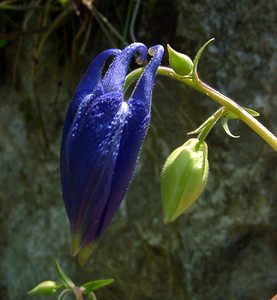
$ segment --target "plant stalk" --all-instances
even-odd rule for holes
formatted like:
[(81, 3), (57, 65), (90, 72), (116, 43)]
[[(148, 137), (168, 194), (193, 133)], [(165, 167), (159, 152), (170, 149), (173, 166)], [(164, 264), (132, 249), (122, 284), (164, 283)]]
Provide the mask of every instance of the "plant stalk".
[(227, 97), (206, 84), (199, 79), (195, 83), (195, 89), (206, 95), (220, 104), (225, 107), (230, 111), (234, 113), (244, 122), (266, 142), (277, 152), (277, 139), (273, 133), (272, 133), (263, 125), (255, 118), (233, 100)]
[[(157, 74), (175, 79), (184, 83), (204, 94), (210, 98), (217, 102), (228, 110), (234, 113), (268, 144), (277, 152), (277, 139), (274, 134), (269, 131), (269, 130), (250, 114), (238, 104), (234, 101), (226, 96), (217, 91), (202, 81), (197, 77), (193, 78), (189, 75), (185, 76), (181, 76), (175, 73), (173, 69), (166, 67), (158, 67)], [(126, 91), (135, 80), (139, 78), (145, 68), (139, 68), (130, 73), (126, 78), (124, 90)]]
[(75, 286), (73, 290), (74, 292), (74, 294), (76, 298), (76, 300), (84, 300), (84, 299), (81, 288), (80, 288), (76, 286)]

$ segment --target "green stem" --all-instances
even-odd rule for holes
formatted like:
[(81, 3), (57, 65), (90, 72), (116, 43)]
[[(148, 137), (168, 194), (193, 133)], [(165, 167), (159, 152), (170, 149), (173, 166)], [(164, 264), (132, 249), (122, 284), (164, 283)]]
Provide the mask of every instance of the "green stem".
[[(177, 74), (173, 71), (173, 69), (166, 67), (159, 67), (157, 71), (157, 74), (160, 75), (175, 79), (176, 79), (192, 87), (194, 87), (194, 84), (192, 78), (189, 76), (181, 76)], [(143, 72), (145, 68), (139, 68), (128, 74), (125, 81), (124, 90), (126, 92), (133, 82), (137, 80)]]
[(73, 290), (74, 292), (74, 294), (76, 298), (76, 300), (84, 300), (84, 297), (83, 297), (81, 288), (75, 286)]
[(216, 101), (223, 106), (224, 106), (230, 111), (234, 113), (254, 131), (277, 152), (277, 138), (269, 130), (250, 114), (233, 100), (229, 98), (217, 91), (212, 88), (205, 83), (199, 80), (194, 83), (196, 84), (195, 89), (196, 89), (206, 95), (212, 99)]
[[(277, 138), (264, 126), (244, 109), (234, 101), (214, 89), (203, 82), (197, 77), (193, 79), (191, 76), (181, 76), (175, 73), (172, 68), (162, 67), (158, 67), (157, 74), (175, 79), (182, 82), (199, 91), (217, 102), (226, 108), (226, 110), (230, 111), (234, 113), (254, 131), (266, 142), (277, 152)], [(132, 83), (134, 81), (141, 75), (144, 69), (143, 68), (139, 68), (129, 74), (126, 79), (125, 84), (125, 92)]]

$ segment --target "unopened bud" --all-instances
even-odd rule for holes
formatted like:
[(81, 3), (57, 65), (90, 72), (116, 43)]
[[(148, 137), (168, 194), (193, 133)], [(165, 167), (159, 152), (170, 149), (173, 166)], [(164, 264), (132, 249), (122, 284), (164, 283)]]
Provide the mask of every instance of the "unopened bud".
[(183, 76), (187, 75), (191, 72), (193, 67), (193, 63), (190, 57), (182, 53), (178, 52), (173, 49), (168, 45), (167, 45), (169, 56), (169, 60), (171, 68), (178, 74)]
[(49, 295), (54, 294), (57, 290), (58, 287), (56, 283), (52, 281), (46, 281), (39, 283), (39, 284), (27, 293), (30, 295), (46, 294)]
[(208, 150), (207, 145), (204, 141), (202, 142), (195, 138), (189, 140), (180, 147), (172, 152), (166, 161), (161, 174), (161, 192), (164, 216), (164, 223), (172, 222), (182, 214), (195, 202), (202, 192), (206, 184), (208, 175)]

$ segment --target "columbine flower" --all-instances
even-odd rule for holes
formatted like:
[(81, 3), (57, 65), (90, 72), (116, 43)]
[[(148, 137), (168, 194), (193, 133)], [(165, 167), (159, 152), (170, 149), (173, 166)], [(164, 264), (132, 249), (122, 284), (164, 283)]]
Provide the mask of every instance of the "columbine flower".
[[(147, 47), (140, 43), (134, 43), (122, 50), (112, 49), (103, 52), (92, 62), (80, 83), (69, 106), (64, 127), (61, 150), (61, 176), (63, 196), (67, 214), (70, 222), (72, 235), (72, 248), (73, 254), (77, 254), (81, 249), (86, 250), (103, 233), (119, 206), (126, 192), (133, 175), (137, 159), (149, 125), (151, 98), (156, 72), (163, 54), (163, 47), (158, 45), (150, 49), (150, 53), (154, 55), (141, 76), (129, 100), (124, 101), (123, 89), (125, 78), (133, 55), (138, 52), (140, 61), (145, 61), (147, 57)], [(105, 63), (110, 56), (116, 56), (102, 79), (102, 70)]]

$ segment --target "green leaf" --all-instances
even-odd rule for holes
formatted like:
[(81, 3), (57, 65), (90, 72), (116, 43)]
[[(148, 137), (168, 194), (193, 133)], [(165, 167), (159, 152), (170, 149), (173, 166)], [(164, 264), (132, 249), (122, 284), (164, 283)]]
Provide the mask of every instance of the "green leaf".
[(55, 264), (58, 277), (64, 285), (66, 287), (71, 289), (75, 286), (71, 279), (66, 275), (62, 269), (57, 261), (55, 261)]
[(207, 126), (208, 126), (210, 122), (210, 118), (209, 118), (204, 122), (199, 126), (199, 127), (192, 131), (187, 133), (189, 135), (191, 135), (199, 133), (203, 131), (206, 127)]
[(256, 117), (260, 116), (259, 112), (256, 111), (252, 109), (248, 108), (244, 108), (248, 113), (255, 117)]
[[(230, 111), (227, 111), (224, 115), (225, 118), (230, 119), (239, 119), (239, 117), (234, 113)], [(252, 109), (244, 107), (242, 108), (244, 109), (250, 114), (254, 117), (257, 117), (261, 115), (256, 111)]]
[(199, 50), (196, 55), (193, 61), (192, 78), (194, 79), (198, 77), (197, 70), (199, 60), (203, 52), (209, 44), (213, 42), (215, 39), (216, 38), (211, 38), (213, 39), (208, 40)]
[(96, 295), (92, 292), (88, 294), (87, 297), (88, 300), (97, 300)]
[(104, 279), (100, 280), (97, 280), (88, 282), (82, 285), (83, 288), (85, 289), (84, 294), (87, 294), (101, 288), (110, 284), (115, 280), (113, 279)]
[(226, 117), (222, 118), (221, 123), (222, 121), (222, 125), (225, 131), (230, 137), (234, 138), (238, 138), (241, 136), (235, 135), (233, 135), (229, 129), (228, 122), (228, 118), (224, 118)]
[(72, 292), (70, 289), (66, 289), (62, 291), (59, 295), (57, 299), (58, 300), (64, 300), (67, 295)]

